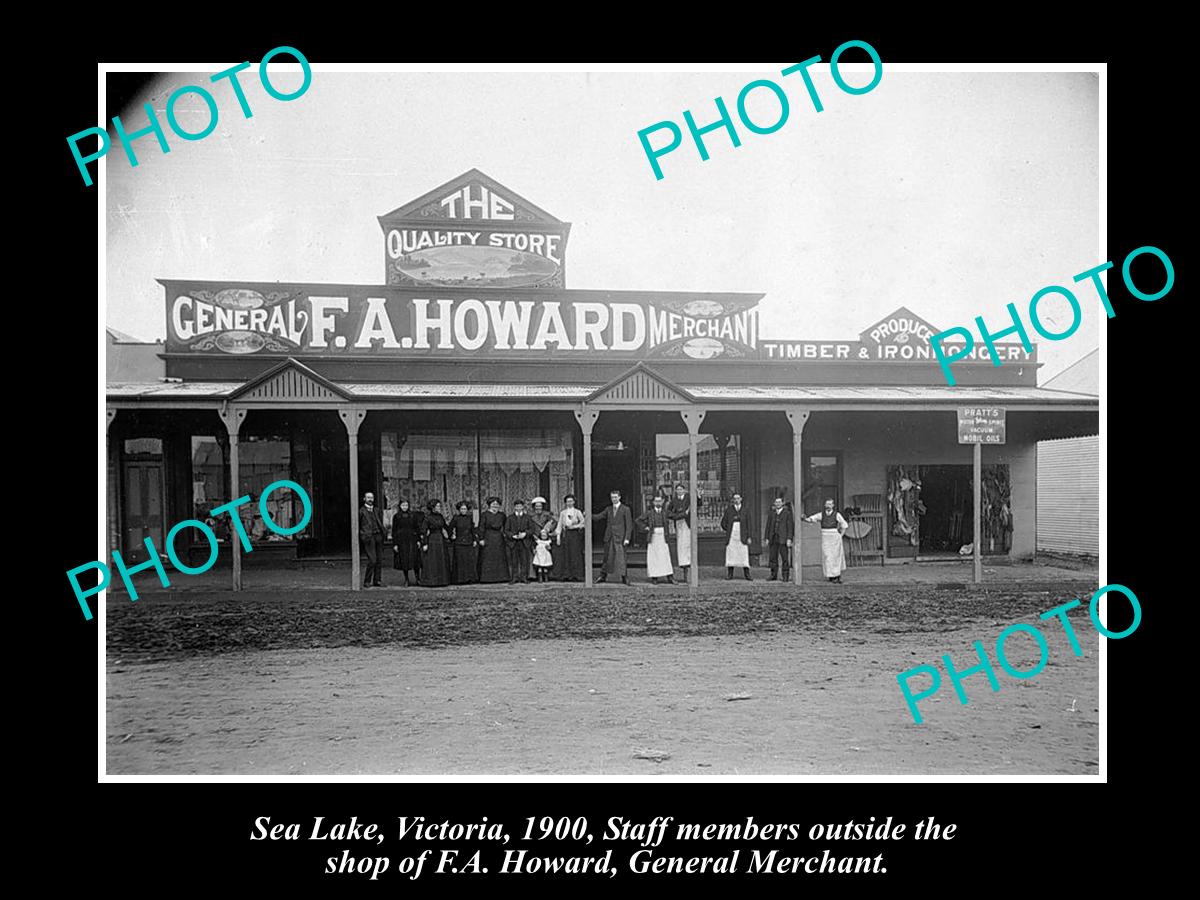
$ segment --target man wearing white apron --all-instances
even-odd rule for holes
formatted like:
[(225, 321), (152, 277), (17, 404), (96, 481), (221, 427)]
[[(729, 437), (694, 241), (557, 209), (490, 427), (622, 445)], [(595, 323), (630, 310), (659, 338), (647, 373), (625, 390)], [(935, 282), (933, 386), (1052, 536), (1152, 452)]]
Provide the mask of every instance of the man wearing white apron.
[(833, 499), (826, 499), (824, 511), (807, 517), (805, 521), (821, 524), (822, 544), (822, 566), (824, 575), (830, 582), (841, 583), (841, 574), (845, 568), (842, 535), (849, 526), (841, 514), (835, 511)]
[(683, 581), (688, 581), (691, 558), (690, 498), (682, 484), (675, 484), (675, 496), (668, 505), (666, 510), (667, 518), (674, 523), (675, 531), (676, 554), (678, 565), (683, 568)]
[(727, 569), (727, 580), (732, 579), (735, 567), (742, 569), (745, 580), (751, 581), (749, 555), (749, 545), (752, 539), (750, 518), (747, 509), (743, 506), (741, 494), (734, 492), (731, 505), (726, 509), (721, 523), (727, 538), (725, 561)]
[(666, 539), (667, 517), (664, 507), (664, 499), (657, 495), (653, 500), (653, 508), (647, 511), (636, 520), (638, 525), (648, 532), (647, 553), (647, 573), (653, 584), (658, 584), (661, 577), (669, 583), (674, 584), (673, 573), (669, 547)]

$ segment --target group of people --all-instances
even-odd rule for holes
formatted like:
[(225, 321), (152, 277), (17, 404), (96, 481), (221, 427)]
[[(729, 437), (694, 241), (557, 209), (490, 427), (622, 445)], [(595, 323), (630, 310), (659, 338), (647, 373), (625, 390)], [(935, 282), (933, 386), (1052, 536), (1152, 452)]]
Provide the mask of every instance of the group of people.
[[(782, 566), (782, 581), (789, 581), (793, 561), (795, 526), (792, 511), (782, 498), (776, 496), (766, 519), (763, 536), (768, 549), (769, 581), (777, 580)], [(733, 579), (735, 568), (741, 568), (745, 580), (750, 580), (749, 545), (753, 542), (752, 521), (746, 511), (740, 494), (734, 493), (731, 504), (724, 513), (721, 524), (726, 536), (725, 561), (728, 579)], [(830, 583), (841, 583), (841, 574), (846, 568), (842, 538), (849, 526), (832, 499), (826, 499), (823, 511), (803, 518), (803, 521), (821, 524), (823, 573)]]
[[(586, 513), (576, 507), (574, 494), (563, 498), (564, 508), (556, 515), (547, 510), (545, 497), (534, 497), (527, 512), (523, 500), (515, 500), (510, 513), (504, 513), (499, 497), (490, 497), (476, 524), (469, 502), (460, 501), (452, 518), (444, 518), (441, 501), (430, 499), (424, 512), (412, 510), (407, 499), (401, 500), (391, 524), (394, 568), (403, 572), (405, 585), (437, 586), (478, 583), (526, 583), (530, 580), (579, 582), (584, 579)], [(628, 585), (627, 552), (637, 527), (647, 533), (647, 574), (653, 584), (676, 582), (667, 535), (673, 525), (678, 563), (686, 581), (691, 562), (690, 497), (681, 483), (670, 500), (655, 495), (651, 507), (635, 519), (618, 490), (611, 491), (609, 507), (591, 517), (603, 526), (604, 555), (598, 582), (614, 579)], [(769, 581), (790, 579), (795, 528), (791, 507), (776, 497), (768, 514), (762, 535), (768, 549)], [(726, 538), (725, 564), (729, 580), (740, 567), (745, 580), (751, 580), (749, 549), (754, 540), (752, 520), (740, 494), (735, 493), (720, 522)], [(387, 533), (370, 491), (359, 511), (359, 538), (366, 560), (362, 587), (381, 586), (382, 555)], [(822, 524), (822, 569), (828, 581), (840, 583), (845, 564), (841, 538), (849, 525), (828, 498), (824, 510), (803, 520)]]
[[(499, 497), (490, 497), (476, 524), (469, 501), (459, 501), (455, 515), (445, 518), (440, 500), (429, 500), (424, 511), (413, 510), (409, 500), (403, 499), (392, 519), (391, 538), (394, 568), (402, 572), (405, 585), (439, 586), (478, 583), (522, 583), (555, 580), (578, 582), (584, 579), (584, 513), (576, 507), (574, 495), (565, 496), (563, 509), (556, 516), (547, 509), (544, 497), (533, 497), (528, 512), (522, 499), (514, 502), (510, 514), (502, 511)], [(363, 572), (363, 587), (381, 586), (382, 556), (386, 538), (382, 517), (374, 507), (374, 493), (367, 493), (359, 513), (359, 536), (366, 562)]]
[(683, 570), (683, 579), (687, 579), (691, 563), (690, 497), (682, 484), (676, 484), (674, 497), (669, 501), (660, 494), (652, 499), (652, 507), (635, 519), (629, 507), (624, 504), (621, 492), (614, 489), (610, 494), (610, 505), (601, 512), (593, 515), (593, 520), (604, 524), (603, 541), (604, 555), (598, 582), (606, 582), (611, 575), (628, 585), (626, 552), (634, 535), (635, 526), (647, 533), (647, 572), (652, 584), (665, 583), (674, 584), (674, 570), (666, 537), (669, 523), (674, 525), (677, 562)]

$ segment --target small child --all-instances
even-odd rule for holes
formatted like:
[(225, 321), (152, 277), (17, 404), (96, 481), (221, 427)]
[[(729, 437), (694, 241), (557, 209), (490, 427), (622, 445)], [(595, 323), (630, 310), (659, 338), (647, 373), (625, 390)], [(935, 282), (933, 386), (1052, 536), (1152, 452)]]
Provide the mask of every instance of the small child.
[(535, 549), (533, 557), (533, 565), (538, 582), (549, 582), (549, 573), (553, 564), (550, 548), (551, 544), (551, 537), (549, 531), (549, 524), (537, 536), (535, 540)]

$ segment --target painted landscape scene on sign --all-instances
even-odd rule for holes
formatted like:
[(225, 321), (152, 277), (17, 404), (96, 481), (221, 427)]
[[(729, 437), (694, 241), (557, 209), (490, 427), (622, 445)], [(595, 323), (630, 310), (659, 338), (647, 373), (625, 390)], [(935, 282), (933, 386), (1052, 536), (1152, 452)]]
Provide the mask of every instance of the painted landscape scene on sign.
[(396, 271), (420, 283), (446, 286), (463, 285), (517, 287), (535, 285), (554, 275), (559, 267), (550, 260), (533, 253), (504, 248), (476, 246), (444, 246), (429, 248), (403, 255), (391, 263)]

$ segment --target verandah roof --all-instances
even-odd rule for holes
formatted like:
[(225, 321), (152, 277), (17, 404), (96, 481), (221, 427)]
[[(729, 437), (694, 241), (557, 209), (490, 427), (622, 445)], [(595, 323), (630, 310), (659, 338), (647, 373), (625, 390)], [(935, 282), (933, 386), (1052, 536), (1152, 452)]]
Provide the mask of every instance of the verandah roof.
[[(1029, 386), (712, 386), (682, 385), (700, 402), (806, 404), (838, 403), (853, 404), (944, 404), (948, 406), (983, 404), (1011, 406), (1031, 405), (1086, 410), (1098, 409), (1098, 396)], [(371, 383), (337, 382), (338, 386), (355, 398), (365, 402), (393, 400), (465, 401), (476, 400), (537, 400), (582, 402), (602, 385), (526, 383)], [(243, 385), (239, 382), (155, 382), (147, 383), (109, 383), (105, 394), (110, 401), (133, 400), (223, 400)]]

